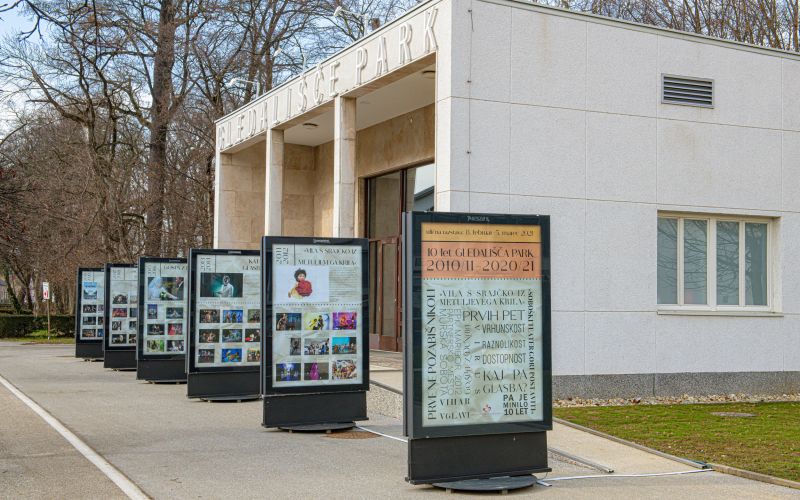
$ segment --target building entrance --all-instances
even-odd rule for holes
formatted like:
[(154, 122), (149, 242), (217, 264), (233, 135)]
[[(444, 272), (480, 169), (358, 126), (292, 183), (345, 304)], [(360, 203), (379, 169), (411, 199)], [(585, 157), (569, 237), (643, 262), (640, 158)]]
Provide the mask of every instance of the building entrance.
[(402, 351), (401, 324), (400, 258), (401, 214), (405, 211), (434, 211), (435, 164), (426, 164), (367, 179), (367, 234), (370, 244), (370, 348), (391, 351)]

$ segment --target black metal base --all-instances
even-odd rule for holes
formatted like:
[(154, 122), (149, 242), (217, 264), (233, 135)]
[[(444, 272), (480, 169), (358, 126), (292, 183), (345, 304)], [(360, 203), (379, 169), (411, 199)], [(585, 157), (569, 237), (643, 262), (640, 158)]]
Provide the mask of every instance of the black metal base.
[(329, 423), (311, 424), (287, 426), (283, 426), (279, 427), (280, 430), (284, 430), (290, 432), (323, 432), (330, 433), (334, 431), (348, 430), (356, 426), (354, 422), (337, 422), (335, 423)]
[(208, 402), (235, 402), (239, 403), (247, 401), (252, 401), (260, 399), (261, 396), (258, 394), (252, 394), (250, 395), (227, 396), (213, 397), (201, 397), (200, 400)]
[(144, 360), (137, 360), (137, 380), (143, 380), (155, 382), (175, 382), (186, 381), (185, 364), (185, 359)]
[(76, 358), (96, 360), (103, 360), (104, 355), (102, 342), (97, 342), (95, 343), (76, 343)]
[(236, 401), (256, 399), (260, 398), (260, 374), (257, 370), (247, 372), (223, 372), (191, 373), (187, 374), (187, 397), (192, 398), (199, 398), (211, 401)]
[(367, 420), (366, 395), (365, 391), (355, 392), (317, 393), (306, 394), (264, 395), (263, 421), (262, 426), (269, 428), (275, 427), (286, 428), (296, 426), (316, 424), (326, 424)]
[(523, 476), (512, 476), (498, 477), (483, 479), (475, 479), (447, 482), (433, 483), (432, 486), (444, 489), (449, 493), (455, 491), (482, 492), (497, 492), (504, 494), (512, 490), (527, 488), (533, 486), (538, 479), (532, 475), (525, 475)]
[(406, 480), (413, 484), (427, 484), (444, 483), (474, 479), (487, 479), (505, 476), (522, 476), (552, 471), (548, 466), (546, 432), (527, 432), (525, 433), (495, 434), (451, 437), (412, 439), (408, 440), (408, 476)]
[(114, 351), (110, 350), (106, 350), (104, 354), (104, 368), (109, 368), (119, 370), (136, 370), (136, 354), (135, 350), (118, 350)]

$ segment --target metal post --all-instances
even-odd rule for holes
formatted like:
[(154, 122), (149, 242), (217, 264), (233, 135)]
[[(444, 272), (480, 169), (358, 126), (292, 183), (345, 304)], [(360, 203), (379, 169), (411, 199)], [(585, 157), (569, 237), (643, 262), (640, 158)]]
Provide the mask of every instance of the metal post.
[(50, 319), (50, 299), (46, 300), (47, 306), (47, 324), (48, 342), (50, 339), (51, 326)]

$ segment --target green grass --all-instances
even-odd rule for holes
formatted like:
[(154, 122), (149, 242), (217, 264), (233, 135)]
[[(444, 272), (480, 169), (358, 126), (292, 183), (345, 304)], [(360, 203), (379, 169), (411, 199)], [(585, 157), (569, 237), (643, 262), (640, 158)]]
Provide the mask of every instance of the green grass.
[[(800, 402), (779, 403), (744, 403), (657, 405), (561, 408), (554, 409), (554, 416), (674, 455), (698, 461), (717, 463), (797, 481), (800, 481)], [(712, 412), (755, 413), (754, 417), (725, 417), (713, 415)]]
[(53, 333), (48, 340), (47, 330), (36, 330), (23, 337), (12, 337), (0, 339), (0, 341), (21, 342), (30, 342), (50, 344), (74, 344), (74, 337), (70, 336), (57, 337)]

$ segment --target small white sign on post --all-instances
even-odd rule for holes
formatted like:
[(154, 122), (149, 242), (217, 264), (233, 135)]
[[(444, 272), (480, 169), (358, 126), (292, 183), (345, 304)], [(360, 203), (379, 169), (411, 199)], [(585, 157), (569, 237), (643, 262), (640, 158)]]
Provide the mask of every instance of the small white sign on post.
[(42, 286), (43, 288), (43, 298), (44, 300), (48, 300), (50, 299), (50, 295), (49, 282), (43, 282)]

